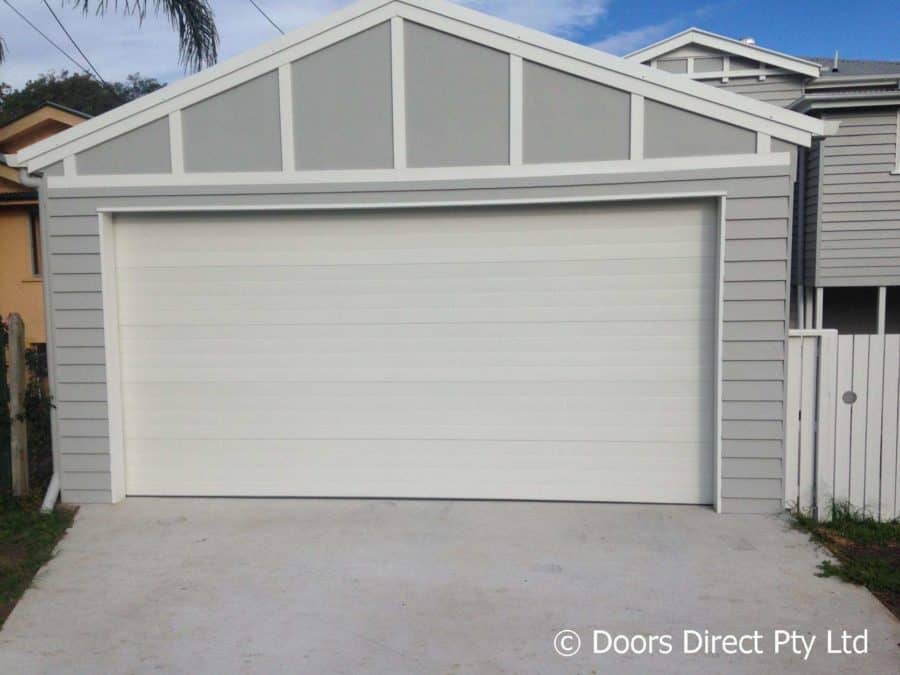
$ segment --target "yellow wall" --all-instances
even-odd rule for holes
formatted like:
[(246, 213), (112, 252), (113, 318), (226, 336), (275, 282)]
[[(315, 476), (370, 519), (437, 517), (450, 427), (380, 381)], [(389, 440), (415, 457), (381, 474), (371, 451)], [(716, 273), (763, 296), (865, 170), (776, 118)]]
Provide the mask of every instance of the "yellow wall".
[(46, 343), (44, 317), (43, 288), (41, 279), (32, 275), (32, 261), (30, 237), (30, 223), (27, 210), (23, 208), (0, 208), (0, 314), (6, 317), (13, 312), (19, 313), (24, 321), (26, 330), (26, 343)]

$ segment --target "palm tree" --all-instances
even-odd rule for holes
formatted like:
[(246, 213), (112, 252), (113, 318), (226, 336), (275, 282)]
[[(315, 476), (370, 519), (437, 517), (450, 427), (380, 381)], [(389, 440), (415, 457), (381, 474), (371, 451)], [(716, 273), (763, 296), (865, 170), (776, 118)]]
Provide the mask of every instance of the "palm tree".
[[(139, 24), (145, 19), (150, 8), (156, 14), (165, 13), (172, 27), (179, 33), (179, 61), (186, 69), (196, 71), (216, 62), (219, 39), (212, 8), (207, 0), (93, 0), (61, 0), (83, 10), (86, 15), (91, 11), (100, 16), (105, 15), (109, 10), (122, 12), (137, 17)], [(0, 37), (0, 63), (4, 60), (7, 51)]]

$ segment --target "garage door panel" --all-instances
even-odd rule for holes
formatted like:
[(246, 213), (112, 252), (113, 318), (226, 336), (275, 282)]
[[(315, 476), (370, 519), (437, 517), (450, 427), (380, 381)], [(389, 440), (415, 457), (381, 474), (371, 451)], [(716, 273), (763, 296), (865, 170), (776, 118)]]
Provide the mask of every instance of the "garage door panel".
[[(149, 287), (136, 291), (124, 284), (120, 286), (120, 300), (125, 310), (132, 315), (155, 315), (162, 312), (178, 313), (191, 315), (227, 311), (247, 313), (266, 313), (267, 318), (272, 312), (323, 310), (383, 310), (388, 309), (421, 310), (446, 309), (450, 310), (495, 308), (586, 307), (603, 308), (609, 312), (633, 310), (643, 316), (666, 307), (714, 307), (715, 293), (713, 288), (668, 289), (625, 291), (619, 288), (593, 291), (584, 288), (550, 291), (546, 289), (497, 291), (480, 290), (462, 291), (449, 286), (441, 291), (424, 291), (411, 284), (404, 292), (380, 293), (337, 293), (311, 292), (300, 285), (291, 293), (259, 294), (259, 289), (243, 288), (244, 292), (226, 296), (205, 294), (182, 283), (182, 294), (175, 285), (164, 289)], [(247, 308), (247, 295), (254, 297), (252, 310)], [(131, 323), (131, 317), (127, 314), (120, 317), (123, 323)]]
[(662, 203), (642, 205), (327, 214), (178, 216), (116, 220), (117, 270), (128, 493), (134, 494), (200, 494), (460, 497), (698, 502), (711, 501), (717, 218), (711, 205)]
[[(459, 211), (437, 209), (399, 210), (366, 213), (362, 218), (348, 217), (347, 212), (307, 212), (299, 214), (194, 214), (189, 230), (174, 222), (165, 223), (154, 217), (135, 216), (119, 227), (128, 241), (121, 248), (124, 266), (129, 267), (132, 254), (142, 267), (145, 262), (141, 252), (160, 254), (172, 253), (167, 242), (177, 245), (178, 251), (240, 253), (252, 257), (293, 248), (300, 240), (305, 248), (321, 252), (386, 250), (387, 254), (414, 249), (467, 249), (475, 251), (509, 247), (511, 243), (543, 247), (564, 244), (568, 246), (637, 244), (644, 246), (667, 242), (677, 244), (701, 239), (714, 242), (715, 220), (697, 220), (695, 207), (679, 210), (678, 205), (671, 205), (666, 215), (666, 228), (661, 230), (657, 224), (658, 208), (633, 204), (626, 207), (606, 205), (603, 219), (598, 219), (596, 205), (577, 205), (532, 207), (528, 218), (523, 218), (513, 210), (499, 208), (468, 208), (468, 217), (478, 221), (478, 229), (460, 226)], [(258, 222), (266, 224), (267, 236), (262, 240), (255, 234)], [(696, 246), (688, 250), (689, 255), (710, 254), (705, 248)], [(567, 221), (564, 233), (554, 223), (561, 217)]]
[(715, 289), (716, 273), (668, 272), (665, 289), (660, 289), (658, 274), (649, 270), (634, 270), (617, 274), (586, 273), (579, 275), (537, 269), (536, 265), (529, 270), (516, 273), (504, 266), (503, 275), (498, 271), (490, 275), (463, 273), (452, 275), (453, 267), (438, 270), (444, 274), (425, 275), (425, 270), (410, 268), (406, 276), (391, 277), (382, 273), (393, 268), (374, 269), (371, 274), (356, 278), (329, 278), (314, 274), (316, 268), (306, 268), (307, 275), (298, 274), (296, 268), (277, 268), (261, 272), (252, 268), (242, 268), (237, 275), (234, 269), (217, 267), (177, 269), (177, 278), (173, 278), (173, 268), (131, 268), (118, 270), (120, 298), (127, 300), (161, 297), (240, 298), (250, 296), (262, 303), (275, 296), (327, 301), (334, 296), (365, 300), (369, 295), (410, 296), (437, 294), (450, 295), (512, 291), (514, 295), (529, 293), (604, 291), (615, 299), (634, 292), (637, 299), (646, 294), (653, 299), (655, 293), (682, 290)]
[[(712, 468), (706, 444), (670, 444), (671, 453), (660, 456), (658, 444), (561, 442), (525, 441), (358, 441), (310, 440), (300, 443), (289, 441), (185, 440), (179, 441), (131, 440), (136, 457), (128, 465), (128, 483), (135, 494), (292, 496), (298, 492), (312, 496), (420, 497), (424, 493), (436, 498), (482, 498), (496, 491), (498, 483), (508, 485), (508, 499), (598, 500), (597, 485), (604, 485), (603, 500), (660, 502), (659, 483), (671, 484), (664, 499), (673, 503), (709, 503), (712, 495)], [(287, 472), (295, 478), (288, 487), (279, 477)], [(222, 486), (234, 483), (236, 475), (241, 477), (235, 487), (223, 494)], [(607, 479), (611, 473), (620, 477), (612, 484)], [(176, 476), (165, 467), (179, 466)], [(546, 462), (547, 455), (556, 458), (552, 465)], [(363, 461), (374, 456), (379, 460), (374, 463)], [(636, 462), (643, 471), (632, 471)], [(209, 456), (219, 459), (210, 465)]]
[[(535, 356), (548, 352), (561, 359), (584, 352), (594, 353), (615, 362), (640, 355), (649, 363), (661, 362), (664, 357), (706, 359), (697, 352), (708, 353), (715, 348), (712, 336), (668, 335), (661, 350), (658, 336), (594, 336), (571, 332), (537, 336), (527, 335), (446, 337), (433, 331), (431, 335), (412, 336), (404, 335), (398, 330), (395, 335), (372, 337), (342, 334), (335, 337), (318, 337), (299, 340), (268, 336), (269, 330), (254, 335), (232, 336), (232, 331), (219, 331), (219, 337), (183, 339), (176, 342), (164, 339), (120, 339), (120, 350), (135, 366), (159, 359), (171, 359), (174, 366), (181, 357), (190, 364), (202, 364), (206, 358), (217, 363), (222, 356), (239, 356), (254, 352), (262, 365), (273, 360), (279, 364), (300, 355), (312, 358), (369, 358), (371, 354), (398, 355), (410, 358), (425, 358), (427, 354), (452, 355), (463, 353), (475, 358), (488, 358), (492, 355), (503, 354), (514, 358), (517, 352), (526, 352)], [(656, 356), (657, 349), (663, 356)]]

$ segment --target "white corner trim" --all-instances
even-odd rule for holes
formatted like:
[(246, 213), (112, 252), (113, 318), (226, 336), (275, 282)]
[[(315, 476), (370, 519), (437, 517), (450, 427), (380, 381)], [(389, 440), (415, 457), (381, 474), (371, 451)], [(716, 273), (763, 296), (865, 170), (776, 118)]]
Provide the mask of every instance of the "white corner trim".
[(393, 121), (393, 143), (394, 165), (395, 169), (405, 169), (407, 165), (406, 110), (405, 77), (405, 55), (404, 22), (400, 16), (392, 16), (391, 21), (392, 117)]
[(172, 173), (175, 175), (182, 175), (185, 173), (184, 168), (184, 147), (183, 138), (182, 115), (181, 111), (177, 110), (169, 114), (168, 120), (171, 164)]
[(77, 167), (75, 155), (72, 155), (68, 155), (63, 158), (63, 175), (66, 177), (77, 177)]
[(68, 154), (80, 151), (233, 87), (240, 83), (275, 70), (280, 66), (341, 41), (366, 29), (397, 18), (415, 21), (424, 25), (594, 81), (663, 101), (668, 104), (753, 130), (762, 131), (797, 144), (809, 145), (811, 136), (822, 135), (822, 123), (817, 119), (663, 72), (496, 18), (441, 0), (363, 0), (310, 27), (296, 31), (70, 129), (25, 148), (17, 154), (17, 161), (28, 165), (29, 171), (38, 171)]
[(887, 287), (881, 285), (878, 289), (878, 311), (877, 315), (878, 335), (885, 335), (886, 331), (887, 294)]
[(823, 328), (824, 314), (824, 287), (816, 287), (815, 292), (816, 293), (815, 300), (815, 328), (820, 330)]
[(717, 265), (716, 320), (715, 378), (714, 467), (714, 508), (717, 513), (722, 513), (722, 497), (723, 411), (724, 369), (723, 364), (724, 352), (723, 348), (724, 332), (724, 298), (727, 207), (727, 197), (723, 194), (718, 200), (719, 234), (718, 240)]
[(121, 501), (126, 496), (124, 423), (122, 393), (121, 364), (119, 339), (118, 297), (116, 267), (116, 253), (114, 219), (110, 213), (98, 213), (101, 269), (102, 306), (104, 330), (104, 342), (109, 431), (111, 499), (113, 503)]
[(342, 184), (353, 183), (383, 183), (388, 190), (391, 183), (439, 181), (482, 180), (616, 174), (635, 174), (651, 172), (681, 172), (691, 170), (711, 170), (733, 168), (784, 167), (790, 164), (790, 153), (724, 155), (593, 162), (463, 167), (312, 171), (293, 172), (243, 172), (171, 174), (96, 175), (69, 177), (48, 177), (48, 187), (52, 189), (75, 188), (114, 188), (131, 187), (278, 185)]
[(900, 173), (900, 108), (898, 108), (897, 113), (897, 119), (895, 141), (895, 165), (896, 169), (890, 173), (897, 175), (896, 174)]
[(729, 82), (730, 68), (730, 56), (726, 54), (723, 57), (723, 68), (721, 80), (723, 84)]
[(635, 161), (644, 160), (644, 97), (636, 94), (631, 94), (630, 101), (630, 160)]
[(770, 135), (759, 132), (758, 131), (757, 136), (756, 153), (770, 153), (771, 151), (772, 139)]
[(510, 54), (510, 92), (509, 96), (510, 104), (510, 117), (509, 121), (510, 141), (510, 164), (514, 166), (523, 165), (524, 147), (524, 70), (523, 59), (519, 56)]
[(686, 73), (691, 76), (694, 72), (695, 64), (695, 57), (690, 56), (685, 60), (687, 61), (686, 66)]
[(364, 202), (346, 202), (295, 204), (241, 205), (151, 206), (101, 206), (96, 209), (98, 214), (136, 213), (163, 213), (278, 212), (339, 211), (403, 210), (497, 206), (547, 205), (557, 204), (562, 205), (621, 202), (705, 199), (718, 199), (726, 195), (724, 191), (700, 191), (696, 192), (677, 192), (611, 195), (580, 197), (517, 198), (499, 199), (383, 202), (376, 201)]
[(296, 169), (295, 152), (293, 104), (292, 81), (292, 68), (290, 64), (282, 64), (278, 69), (280, 121), (282, 161), (283, 171), (292, 172)]

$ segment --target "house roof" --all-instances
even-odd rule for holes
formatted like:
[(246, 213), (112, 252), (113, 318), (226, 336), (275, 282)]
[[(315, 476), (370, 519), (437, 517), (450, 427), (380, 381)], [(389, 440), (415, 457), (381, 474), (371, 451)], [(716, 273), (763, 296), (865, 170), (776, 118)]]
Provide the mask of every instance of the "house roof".
[(31, 171), (38, 171), (57, 161), (184, 108), (395, 17), (418, 23), (582, 77), (792, 142), (808, 146), (812, 137), (824, 135), (824, 126), (820, 121), (771, 105), (646, 67), (642, 65), (440, 0), (363, 0), (309, 26), (294, 31), (247, 52), (92, 119), (74, 128), (18, 151), (15, 162)]
[(834, 57), (807, 57), (807, 59), (820, 64), (822, 68), (821, 78), (829, 78), (851, 76), (894, 76), (900, 78), (900, 61), (867, 60), (838, 58), (838, 70), (833, 71)]
[(762, 63), (774, 67), (785, 69), (812, 78), (819, 77), (822, 66), (819, 62), (790, 55), (693, 27), (629, 54), (625, 58), (634, 61), (647, 62), (681, 47), (693, 44), (718, 50), (728, 54)]
[(91, 116), (52, 102), (46, 102), (37, 108), (14, 119), (0, 127), (0, 153), (13, 153), (22, 148), (81, 123)]
[(845, 108), (900, 107), (900, 89), (889, 90), (881, 89), (857, 89), (853, 90), (825, 90), (808, 92), (791, 105), (791, 109), (804, 113), (819, 110)]

